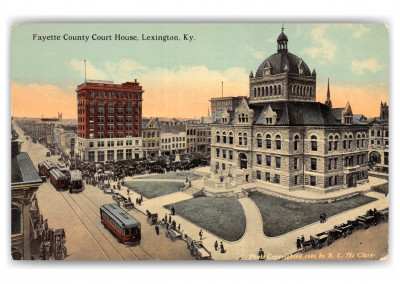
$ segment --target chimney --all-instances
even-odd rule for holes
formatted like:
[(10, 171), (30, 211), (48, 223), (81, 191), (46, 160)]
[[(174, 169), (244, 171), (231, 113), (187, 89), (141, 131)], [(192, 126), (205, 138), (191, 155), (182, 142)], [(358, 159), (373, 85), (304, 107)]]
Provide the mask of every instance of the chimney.
[(12, 140), (11, 143), (11, 157), (13, 158), (17, 156), (21, 153), (21, 145), (22, 143), (20, 141), (16, 140)]

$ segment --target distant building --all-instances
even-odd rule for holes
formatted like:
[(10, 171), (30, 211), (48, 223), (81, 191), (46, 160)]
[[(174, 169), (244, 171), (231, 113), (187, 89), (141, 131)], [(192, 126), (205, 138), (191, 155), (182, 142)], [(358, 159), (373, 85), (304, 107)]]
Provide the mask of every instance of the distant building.
[(115, 84), (110, 81), (88, 81), (82, 84), (77, 87), (78, 111), (78, 133), (76, 141), (78, 154), (82, 160), (97, 162), (120, 160), (130, 159), (142, 157), (142, 137), (141, 133), (142, 123), (142, 95), (144, 91), (139, 83), (135, 79), (135, 82), (128, 82), (121, 84)]
[(186, 145), (188, 154), (200, 153), (207, 154), (211, 153), (211, 128), (209, 124), (197, 123), (199, 124), (190, 124), (186, 125)]
[(168, 127), (163, 127), (161, 130), (161, 147), (160, 152), (161, 150), (161, 155), (165, 155), (170, 156), (168, 155), (185, 154), (186, 152), (186, 131), (179, 131), (173, 128)]
[(369, 133), (369, 161), (374, 170), (385, 173), (389, 173), (389, 106), (385, 103), (381, 102), (380, 109), (380, 116), (373, 118), (368, 121), (368, 125), (370, 126)]
[(220, 119), (225, 110), (230, 111), (232, 111), (237, 108), (243, 99), (243, 98), (247, 99), (247, 97), (245, 96), (240, 96), (236, 97), (221, 97), (211, 98), (210, 103), (211, 101), (211, 119), (213, 123), (216, 119)]
[(143, 157), (148, 158), (155, 158), (159, 156), (160, 154), (160, 130), (161, 132), (160, 124), (157, 118), (152, 118), (150, 119), (143, 119), (142, 124), (143, 149)]

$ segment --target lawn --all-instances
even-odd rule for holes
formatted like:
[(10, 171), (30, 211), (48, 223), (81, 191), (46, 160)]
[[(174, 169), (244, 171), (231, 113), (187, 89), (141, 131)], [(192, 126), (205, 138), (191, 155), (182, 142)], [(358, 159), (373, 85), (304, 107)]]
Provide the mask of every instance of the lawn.
[(258, 192), (254, 192), (249, 196), (255, 203), (258, 207), (262, 216), (264, 233), (267, 237), (273, 237), (278, 236), (302, 227), (315, 222), (319, 222), (319, 217), (321, 213), (325, 212), (328, 218), (339, 213), (352, 209), (371, 202), (377, 199), (362, 195), (355, 196), (335, 202), (319, 204), (296, 202), (268, 195)]
[(379, 192), (384, 194), (388, 194), (389, 192), (389, 183), (385, 183), (385, 184), (374, 186), (371, 187), (371, 190), (374, 191)]
[(171, 172), (163, 174), (159, 174), (146, 176), (139, 176), (134, 178), (137, 179), (172, 179), (181, 180), (185, 181), (187, 176), (191, 180), (200, 178), (200, 176), (196, 175), (191, 171), (185, 171), (183, 172)]
[(178, 192), (180, 188), (184, 186), (184, 183), (179, 181), (175, 182), (165, 182), (159, 181), (161, 182), (147, 181), (137, 181), (133, 181), (125, 182), (125, 185), (134, 191), (145, 197), (149, 199), (169, 194), (176, 192)]
[[(246, 220), (244, 211), (241, 205), (235, 198), (229, 197), (212, 198), (210, 197), (200, 197), (172, 204), (164, 206), (169, 209), (170, 209), (173, 204), (176, 214), (181, 216), (212, 233), (221, 238), (228, 241), (237, 241), (243, 236), (246, 226)], [(197, 235), (190, 237), (197, 239), (200, 237)]]

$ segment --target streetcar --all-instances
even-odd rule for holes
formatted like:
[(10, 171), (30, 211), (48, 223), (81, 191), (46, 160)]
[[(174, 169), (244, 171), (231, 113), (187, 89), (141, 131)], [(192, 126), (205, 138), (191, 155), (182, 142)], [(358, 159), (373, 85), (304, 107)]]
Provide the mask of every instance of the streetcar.
[(72, 170), (70, 174), (70, 185), (69, 183), (70, 193), (72, 193), (79, 192), (83, 190), (82, 173), (80, 170)]
[(128, 243), (139, 245), (141, 240), (141, 225), (139, 221), (132, 217), (132, 216), (115, 204), (104, 204), (100, 209), (101, 222), (103, 223), (104, 227), (109, 229), (116, 237), (119, 242), (124, 243)]
[(57, 190), (67, 189), (69, 184), (68, 179), (58, 168), (53, 168), (55, 169), (50, 170), (50, 181)]
[(41, 173), (45, 174), (48, 179), (50, 175), (50, 171), (57, 168), (51, 161), (47, 160), (42, 163), (39, 163), (38, 167), (40, 168), (39, 171)]

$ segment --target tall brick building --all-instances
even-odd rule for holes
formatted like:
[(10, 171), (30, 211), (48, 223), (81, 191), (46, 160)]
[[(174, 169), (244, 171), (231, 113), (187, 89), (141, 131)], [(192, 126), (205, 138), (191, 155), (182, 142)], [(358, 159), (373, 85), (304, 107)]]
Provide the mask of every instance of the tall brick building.
[(219, 119), (212, 124), (211, 157), (212, 172), (218, 174), (220, 183), (233, 183), (220, 185), (226, 188), (233, 187), (248, 182), (255, 182), (260, 186), (273, 186), (286, 190), (307, 190), (321, 192), (328, 192), (355, 186), (368, 181), (368, 125), (354, 118), (349, 102), (345, 108), (332, 108), (331, 95), (328, 87), (326, 104), (316, 103), (316, 70), (311, 71), (304, 60), (288, 52), (288, 39), (283, 30), (277, 40), (277, 52), (263, 61), (255, 73), (250, 72), (249, 96), (248, 100), (243, 98), (238, 106), (232, 111), (225, 109)]
[(128, 82), (121, 84), (115, 84), (110, 81), (88, 81), (77, 87), (78, 119), (77, 151), (81, 159), (85, 160), (98, 162), (114, 160), (120, 160), (138, 158), (142, 157), (142, 140), (141, 136), (142, 120), (142, 95), (144, 91), (138, 82)]

